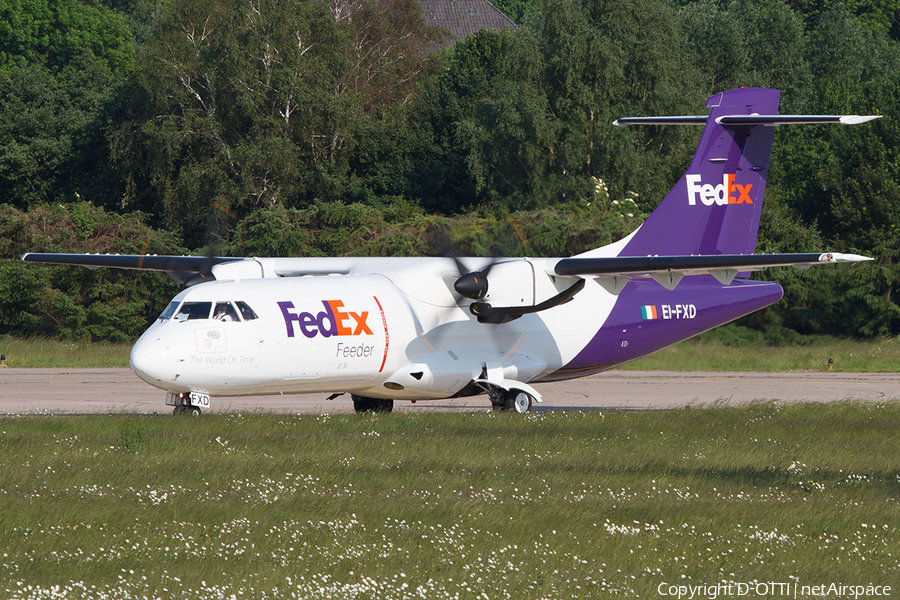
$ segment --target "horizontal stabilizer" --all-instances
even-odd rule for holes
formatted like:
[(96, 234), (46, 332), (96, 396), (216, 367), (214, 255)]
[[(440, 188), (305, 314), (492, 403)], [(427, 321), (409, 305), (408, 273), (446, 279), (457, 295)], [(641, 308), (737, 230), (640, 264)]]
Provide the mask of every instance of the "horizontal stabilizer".
[(853, 254), (829, 253), (804, 253), (798, 254), (707, 255), (685, 256), (611, 257), (577, 257), (562, 259), (555, 264), (552, 274), (563, 276), (607, 276), (649, 277), (666, 272), (695, 275), (702, 274), (712, 274), (722, 281), (726, 280), (730, 283), (734, 276), (726, 277), (728, 270), (743, 272), (761, 270), (771, 267), (782, 266), (792, 266), (799, 267), (825, 263), (870, 261), (874, 259)]
[(880, 118), (880, 115), (859, 116), (855, 115), (834, 116), (816, 115), (737, 115), (733, 116), (721, 116), (716, 119), (717, 123), (727, 126), (751, 126), (756, 125), (773, 126), (801, 124), (831, 124), (854, 125), (865, 123)]
[(668, 116), (646, 117), (631, 117), (621, 118), (613, 122), (613, 125), (621, 127), (640, 125), (705, 125), (708, 120), (708, 116), (704, 115), (698, 116)]
[[(760, 125), (769, 126), (813, 124), (832, 124), (853, 125), (862, 124), (882, 117), (878, 115), (869, 115), (865, 116), (851, 115), (836, 116), (824, 115), (755, 115), (726, 115), (718, 117), (714, 120), (721, 125), (734, 127)], [(706, 125), (709, 116), (662, 116), (660, 117), (631, 117), (619, 119), (613, 122), (613, 126), (658, 125)]]

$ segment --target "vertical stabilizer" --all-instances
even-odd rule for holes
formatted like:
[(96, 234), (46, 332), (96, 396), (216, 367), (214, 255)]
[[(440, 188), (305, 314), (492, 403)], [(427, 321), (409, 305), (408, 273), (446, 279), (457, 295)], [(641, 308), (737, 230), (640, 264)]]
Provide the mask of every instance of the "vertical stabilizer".
[(777, 115), (780, 93), (777, 89), (740, 88), (717, 94), (707, 101), (706, 107), (711, 109), (698, 146), (689, 168), (649, 217), (625, 244), (618, 256), (752, 254), (755, 248), (774, 132), (772, 124), (723, 124), (717, 119), (730, 116)]

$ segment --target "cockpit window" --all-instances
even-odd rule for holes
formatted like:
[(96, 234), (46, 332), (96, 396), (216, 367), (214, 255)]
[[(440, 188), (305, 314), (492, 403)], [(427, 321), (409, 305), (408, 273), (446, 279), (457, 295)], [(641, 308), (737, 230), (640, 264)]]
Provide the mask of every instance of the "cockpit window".
[(233, 305), (229, 302), (217, 302), (216, 304), (213, 319), (221, 321), (239, 321), (238, 317)]
[(209, 319), (224, 321), (248, 321), (258, 318), (254, 311), (243, 301), (234, 302), (226, 301), (216, 302), (213, 310), (213, 302), (185, 302), (179, 307), (179, 302), (172, 301), (161, 315), (159, 319), (173, 319), (179, 321)]
[(171, 301), (163, 312), (158, 319), (166, 320), (171, 319), (175, 314), (180, 302), (176, 301)]
[(245, 321), (253, 320), (258, 318), (254, 311), (243, 301), (237, 301), (236, 304), (242, 316)]
[(212, 306), (212, 302), (185, 302), (177, 313), (174, 318), (180, 321), (188, 320), (209, 319)]

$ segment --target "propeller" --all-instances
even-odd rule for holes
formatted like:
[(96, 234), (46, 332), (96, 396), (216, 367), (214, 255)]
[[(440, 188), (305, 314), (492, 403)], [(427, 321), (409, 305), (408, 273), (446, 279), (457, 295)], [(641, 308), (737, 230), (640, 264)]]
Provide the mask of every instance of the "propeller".
[(460, 274), (460, 276), (454, 284), (454, 289), (460, 296), (474, 300), (479, 300), (487, 295), (488, 288), (488, 280), (487, 276), (496, 261), (493, 261), (483, 268), (476, 271), (469, 271), (461, 261), (457, 257), (452, 257)]
[(227, 233), (229, 225), (229, 219), (235, 223), (239, 220), (237, 214), (226, 206), (214, 201), (210, 201), (211, 210), (207, 221), (205, 259), (203, 263), (202, 271), (185, 276), (182, 282), (183, 286), (187, 288), (204, 282), (217, 280), (212, 272), (212, 267), (220, 262), (219, 253), (219, 246)]
[(535, 305), (527, 306), (494, 307), (490, 303), (481, 301), (487, 294), (489, 287), (488, 275), (492, 268), (498, 263), (497, 259), (492, 260), (487, 266), (475, 271), (469, 271), (459, 259), (453, 258), (459, 272), (460, 276), (454, 284), (454, 289), (460, 296), (474, 300), (469, 306), (469, 312), (475, 316), (480, 323), (502, 324), (517, 319), (524, 315), (540, 312), (568, 302), (585, 287), (585, 279), (580, 279), (571, 286), (552, 297)]
[[(540, 303), (529, 306), (518, 306), (496, 307), (484, 301), (490, 289), (489, 272), (502, 260), (494, 256), (487, 265), (471, 271), (459, 257), (454, 244), (449, 243), (445, 230), (431, 230), (430, 242), (440, 253), (453, 261), (459, 276), (453, 284), (453, 289), (460, 299), (473, 300), (468, 305), (468, 310), (480, 323), (501, 324), (517, 319), (524, 315), (540, 312), (568, 302), (585, 287), (585, 279), (580, 279), (568, 288)], [(521, 227), (509, 216), (507, 220), (522, 242), (523, 246), (528, 247), (528, 242)], [(426, 233), (434, 218), (428, 223), (420, 234)]]
[(184, 279), (182, 283), (185, 288), (191, 287), (195, 285), (209, 281), (217, 280), (212, 272), (212, 268), (217, 262), (217, 247), (211, 243), (207, 248), (203, 264), (202, 271), (195, 273)]

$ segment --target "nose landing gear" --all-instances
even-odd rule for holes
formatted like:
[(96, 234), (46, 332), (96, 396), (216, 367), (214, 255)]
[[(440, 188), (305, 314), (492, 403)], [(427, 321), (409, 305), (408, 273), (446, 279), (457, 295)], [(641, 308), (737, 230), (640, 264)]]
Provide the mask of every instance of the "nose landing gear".
[(394, 403), (393, 399), (382, 399), (359, 396), (354, 394), (355, 395), (351, 395), (353, 402), (355, 411), (358, 413), (371, 412), (392, 412)]
[[(185, 414), (196, 417), (202, 414), (201, 406), (196, 405), (192, 401), (194, 394), (190, 394), (170, 392), (166, 398), (166, 405), (174, 406), (173, 415), (178, 415)], [(204, 394), (206, 401), (206, 406), (209, 407), (209, 396)]]

